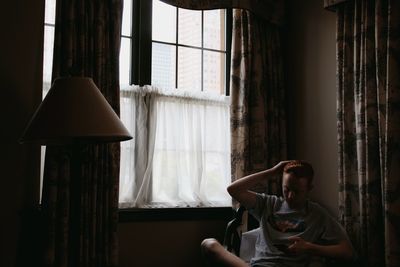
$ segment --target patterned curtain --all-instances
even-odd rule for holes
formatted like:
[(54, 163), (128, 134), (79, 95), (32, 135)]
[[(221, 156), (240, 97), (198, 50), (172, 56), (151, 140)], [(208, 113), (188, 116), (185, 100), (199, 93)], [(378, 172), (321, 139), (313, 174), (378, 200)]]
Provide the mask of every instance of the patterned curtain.
[[(278, 27), (257, 17), (247, 10), (234, 10), (233, 19), (233, 29), (231, 71), (231, 118), (232, 150), (232, 180), (237, 179), (254, 172), (269, 168), (287, 157), (285, 97), (285, 91), (283, 79), (283, 61), (280, 31)], [(268, 187), (271, 193), (280, 193), (280, 183), (271, 183)], [(265, 191), (265, 187), (258, 190)]]
[(160, 0), (168, 4), (187, 9), (202, 10), (214, 9), (231, 8), (245, 9), (252, 12), (258, 16), (274, 24), (280, 25), (284, 24), (285, 12), (285, 0), (245, 0), (247, 1), (239, 0), (174, 0)]
[[(42, 206), (46, 222), (44, 266), (105, 266), (109, 267), (118, 266), (117, 232), (118, 216), (119, 164), (119, 144), (89, 145), (84, 151), (85, 156), (80, 159), (81, 166), (78, 168), (80, 179), (74, 182), (71, 159), (68, 153), (62, 148), (53, 146), (47, 147), (45, 164)], [(122, 0), (103, 0), (97, 1), (83, 0), (77, 1), (57, 0), (54, 50), (53, 79), (64, 76), (84, 76), (91, 77), (115, 111), (119, 114), (119, 59), (120, 37), (122, 14)], [(79, 206), (77, 220), (71, 223), (71, 209), (70, 200), (79, 195)], [(76, 188), (74, 183), (79, 183)]]
[(324, 7), (330, 10), (335, 10), (335, 6), (338, 4), (348, 1), (353, 1), (351, 0), (324, 0)]
[(337, 6), (337, 46), (338, 78), (338, 130), (339, 152), (339, 186), (340, 216), (361, 258), (365, 260), (363, 266), (390, 267), (400, 266), (400, 74), (400, 2), (396, 0), (357, 0)]

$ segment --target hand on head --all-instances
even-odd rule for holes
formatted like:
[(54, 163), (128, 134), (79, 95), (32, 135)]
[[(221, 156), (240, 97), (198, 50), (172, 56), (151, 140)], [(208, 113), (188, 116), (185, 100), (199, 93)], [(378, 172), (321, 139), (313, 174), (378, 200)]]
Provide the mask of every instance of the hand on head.
[(284, 160), (286, 161), (281, 161), (272, 168), (276, 171), (282, 172), (286, 164), (287, 164), (292, 161), (288, 160)]

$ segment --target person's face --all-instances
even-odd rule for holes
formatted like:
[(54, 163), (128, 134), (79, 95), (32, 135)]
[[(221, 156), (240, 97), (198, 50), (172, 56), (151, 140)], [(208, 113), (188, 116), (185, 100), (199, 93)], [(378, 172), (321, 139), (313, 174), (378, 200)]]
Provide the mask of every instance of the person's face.
[(294, 174), (290, 173), (283, 173), (282, 185), (283, 195), (285, 200), (290, 208), (295, 209), (299, 209), (303, 208), (307, 200), (309, 191), (311, 190), (311, 185), (308, 184), (308, 178), (297, 178)]

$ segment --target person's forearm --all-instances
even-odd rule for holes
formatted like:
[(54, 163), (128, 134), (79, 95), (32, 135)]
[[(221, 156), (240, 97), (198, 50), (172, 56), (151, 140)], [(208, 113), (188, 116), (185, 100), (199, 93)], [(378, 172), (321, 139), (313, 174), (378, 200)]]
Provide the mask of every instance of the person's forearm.
[(320, 245), (309, 243), (309, 248), (308, 250), (311, 254), (320, 256), (333, 258), (350, 259), (353, 257), (353, 253), (352, 248), (347, 244), (348, 243), (344, 241), (336, 245)]
[(235, 181), (230, 185), (228, 187), (228, 191), (231, 195), (234, 199), (236, 194), (237, 195), (241, 193), (249, 190), (253, 188), (259, 184), (266, 184), (266, 181), (275, 174), (276, 174), (276, 170), (273, 168), (265, 170), (264, 170), (244, 177)]
[(281, 170), (282, 163), (272, 168), (249, 175), (242, 178), (234, 182), (227, 188), (228, 192), (234, 199), (238, 201), (247, 208), (250, 209), (254, 207), (256, 200), (256, 194), (249, 190), (260, 184), (264, 185), (269, 178), (273, 176)]

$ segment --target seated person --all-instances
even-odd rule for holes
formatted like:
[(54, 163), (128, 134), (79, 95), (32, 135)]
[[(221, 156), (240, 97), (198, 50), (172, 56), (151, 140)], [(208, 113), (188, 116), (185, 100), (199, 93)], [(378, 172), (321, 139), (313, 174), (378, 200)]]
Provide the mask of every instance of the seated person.
[[(308, 265), (312, 256), (319, 256), (340, 259), (353, 259), (353, 248), (343, 228), (318, 204), (309, 200), (308, 195), (312, 188), (312, 182), (314, 173), (311, 165), (307, 162), (295, 160), (296, 161), (283, 161), (272, 168), (244, 177), (232, 183), (228, 188), (229, 194), (247, 208), (252, 215), (260, 222), (261, 232), (256, 242), (255, 255), (250, 262), (250, 266), (256, 267), (267, 266), (291, 266), (295, 267)], [(249, 265), (240, 258), (228, 251), (215, 239), (205, 239), (201, 244), (204, 257), (210, 266), (217, 266), (248, 267)], [(260, 184), (266, 184), (267, 179), (272, 179), (283, 171), (282, 182), (283, 197), (252, 192), (251, 189)]]

